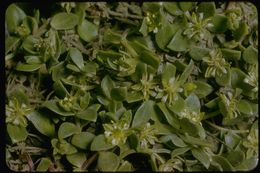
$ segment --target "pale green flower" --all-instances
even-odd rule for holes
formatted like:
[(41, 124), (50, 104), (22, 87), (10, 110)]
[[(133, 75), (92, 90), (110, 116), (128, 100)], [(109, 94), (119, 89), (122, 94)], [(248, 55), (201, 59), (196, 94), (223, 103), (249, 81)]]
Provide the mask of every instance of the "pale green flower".
[(109, 143), (110, 143), (114, 145), (120, 145), (125, 143), (127, 138), (131, 133), (131, 131), (129, 129), (129, 124), (125, 123), (123, 124), (112, 121), (111, 122), (110, 124), (104, 124), (103, 126), (105, 130), (104, 134)]
[(24, 37), (29, 35), (30, 33), (30, 31), (28, 27), (27, 27), (23, 24), (21, 24), (21, 25), (17, 27), (16, 32), (17, 33), (21, 36)]
[(183, 171), (183, 165), (182, 161), (176, 158), (172, 159), (166, 160), (168, 161), (164, 163), (159, 166), (159, 171), (166, 172), (174, 172), (175, 170), (182, 171)]
[(181, 87), (180, 86), (179, 77), (181, 76), (176, 76), (178, 77), (172, 77), (169, 82), (166, 86), (164, 86), (163, 90), (166, 94), (162, 97), (162, 101), (165, 102), (168, 100), (168, 103), (171, 104), (178, 99), (178, 95), (177, 93), (183, 92), (183, 88)]
[(144, 128), (140, 131), (139, 135), (139, 139), (141, 144), (141, 148), (148, 148), (150, 144), (151, 145), (154, 145), (157, 140), (157, 139), (156, 135), (157, 131), (154, 126), (151, 126), (149, 122), (145, 124)]
[(248, 74), (244, 80), (244, 82), (252, 86), (253, 87), (255, 88), (251, 89), (253, 90), (251, 91), (258, 92), (258, 64), (256, 65), (251, 67), (249, 70)]
[(114, 145), (121, 145), (125, 143), (127, 139), (128, 136), (132, 134), (132, 130), (130, 129), (130, 125), (132, 117), (132, 115), (130, 114), (125, 113), (120, 119), (119, 121), (115, 122), (116, 121), (111, 121), (111, 123), (107, 124), (103, 124), (104, 129), (105, 131), (104, 133), (106, 138), (108, 142)]
[(221, 51), (218, 49), (216, 50), (212, 50), (209, 57), (204, 57), (202, 60), (207, 63), (208, 66), (206, 70), (205, 75), (206, 78), (211, 77), (215, 77), (216, 75), (221, 76), (224, 74), (227, 74), (227, 70), (230, 66), (231, 65), (227, 62), (225, 60), (222, 55)]
[(66, 111), (72, 111), (73, 109), (73, 103), (74, 103), (76, 98), (72, 96), (68, 96), (64, 97), (64, 99), (59, 100), (58, 103), (60, 107), (61, 107)]
[(209, 31), (207, 29), (213, 26), (212, 22), (211, 24), (209, 18), (205, 19), (203, 17), (203, 13), (199, 13), (199, 15), (195, 15), (197, 14), (193, 12), (190, 16), (190, 12), (189, 14), (188, 10), (185, 14), (188, 20), (188, 24), (187, 29), (184, 30), (183, 34), (187, 36), (189, 39), (193, 38), (198, 41), (201, 40), (205, 39), (207, 40), (209, 35), (210, 35)]
[(225, 93), (223, 92), (221, 92), (218, 94), (221, 100), (224, 105), (224, 108), (226, 111), (225, 119), (233, 119), (237, 118), (240, 114), (240, 113), (237, 107), (238, 105), (238, 101), (240, 101), (236, 98), (235, 98), (233, 93), (229, 91)]
[(69, 143), (65, 140), (63, 139), (59, 139), (59, 140), (54, 138), (54, 139), (51, 140), (51, 142), (53, 149), (53, 153), (54, 155), (59, 154), (63, 155), (66, 154), (72, 154), (77, 152), (77, 150), (73, 145)]
[(205, 113), (200, 112), (190, 111), (189, 109), (185, 108), (184, 109), (179, 115), (180, 118), (186, 118), (194, 122), (199, 123), (200, 123), (203, 118), (204, 114)]
[(160, 20), (159, 13), (155, 13), (147, 12), (146, 15), (145, 19), (147, 23), (148, 28), (148, 32), (154, 31), (152, 32), (157, 33), (162, 24), (161, 24)]
[(144, 97), (144, 100), (148, 100), (151, 94), (152, 96), (153, 92), (154, 87), (155, 89), (155, 84), (153, 80), (153, 74), (143, 74), (141, 79), (140, 82), (141, 83), (136, 84), (131, 87), (132, 89), (137, 91), (141, 91)]
[(8, 105), (6, 105), (6, 123), (11, 123), (16, 125), (20, 125), (24, 127), (28, 126), (27, 125), (27, 121), (26, 116), (30, 113), (32, 109), (27, 106), (27, 105), (23, 103), (21, 104), (15, 97), (14, 99), (9, 101)]
[(67, 13), (70, 13), (73, 7), (74, 9), (76, 7), (76, 3), (74, 2), (63, 2), (59, 4), (62, 6), (65, 10), (66, 8)]
[(258, 156), (259, 138), (258, 140), (259, 132), (258, 125), (258, 121), (255, 121), (252, 127), (251, 128), (250, 132), (246, 138), (245, 138), (243, 142), (243, 146), (247, 148), (248, 149), (247, 153), (247, 157), (251, 157), (255, 152)]
[(236, 30), (238, 28), (241, 21), (242, 20), (241, 15), (241, 10), (239, 9), (231, 9), (233, 10), (228, 10), (227, 9), (226, 14), (228, 21), (228, 27), (232, 30)]

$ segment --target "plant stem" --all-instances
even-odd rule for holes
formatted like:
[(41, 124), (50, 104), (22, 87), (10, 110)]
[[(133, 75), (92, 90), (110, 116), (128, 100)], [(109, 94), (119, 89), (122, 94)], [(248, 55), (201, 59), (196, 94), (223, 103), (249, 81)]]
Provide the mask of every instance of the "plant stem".
[(87, 170), (88, 167), (97, 159), (98, 153), (97, 151), (96, 153), (89, 158), (89, 159), (84, 162), (81, 168), (83, 170)]
[(220, 114), (220, 112), (218, 109), (217, 111), (207, 114), (205, 114), (207, 115), (203, 117), (203, 120), (208, 119)]
[(26, 151), (25, 155), (28, 163), (29, 169), (29, 171), (33, 171), (34, 169), (34, 164), (31, 157), (30, 156)]
[(53, 91), (51, 91), (46, 97), (45, 101), (49, 100), (51, 95), (55, 92)]
[(41, 35), (47, 31), (47, 27), (49, 24), (51, 20), (49, 19), (45, 21), (44, 21), (42, 25), (35, 31), (36, 32), (32, 34), (36, 37), (42, 36)]
[(90, 53), (90, 51), (86, 50), (83, 45), (80, 44), (74, 41), (70, 40), (69, 42), (75, 47), (81, 51), (83, 53), (87, 55), (91, 54)]
[(44, 102), (44, 101), (32, 99), (29, 99), (30, 103), (35, 104), (39, 104)]
[(223, 131), (235, 133), (249, 133), (249, 130), (236, 130), (228, 129), (218, 126), (217, 125), (212, 123), (208, 121), (205, 121), (206, 123), (210, 125), (216, 129)]
[(228, 148), (232, 150), (234, 150), (230, 147), (224, 142), (212, 134), (208, 132), (206, 132), (207, 134), (215, 139), (222, 144), (221, 146), (221, 148), (223, 144), (224, 145)]
[(153, 153), (153, 154), (163, 165), (165, 162), (165, 160), (160, 156), (156, 153)]
[(177, 158), (183, 162), (184, 162), (186, 161), (179, 156), (176, 156)]
[(108, 11), (109, 15), (120, 17), (126, 18), (124, 17), (128, 18), (129, 16), (129, 18), (138, 19), (143, 19), (143, 17), (141, 16), (129, 14), (124, 14), (109, 10)]
[(38, 136), (34, 134), (30, 133), (28, 135), (32, 137), (34, 137), (40, 141), (44, 142), (43, 141), (39, 136)]

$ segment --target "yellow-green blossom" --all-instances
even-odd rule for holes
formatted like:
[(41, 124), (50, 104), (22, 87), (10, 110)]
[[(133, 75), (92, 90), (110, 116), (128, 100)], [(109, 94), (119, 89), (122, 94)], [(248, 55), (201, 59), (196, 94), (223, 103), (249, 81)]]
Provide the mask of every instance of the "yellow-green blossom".
[(184, 109), (179, 115), (180, 118), (186, 118), (194, 122), (199, 123), (200, 123), (203, 118), (204, 114), (205, 113), (200, 112), (190, 111), (189, 109), (185, 108)]
[(259, 134), (258, 125), (258, 121), (256, 121), (251, 128), (250, 132), (243, 142), (243, 145), (248, 149), (247, 153), (247, 157), (251, 157), (251, 155), (255, 155), (252, 153), (256, 153), (258, 155), (259, 140), (258, 139)]
[(15, 125), (20, 125), (24, 127), (28, 126), (27, 125), (27, 121), (26, 116), (30, 113), (31, 109), (27, 105), (23, 103), (19, 103), (19, 102), (15, 97), (14, 99), (9, 101), (8, 105), (6, 105), (6, 123), (11, 123)]
[(58, 103), (60, 107), (61, 107), (66, 111), (72, 111), (73, 109), (73, 103), (74, 103), (76, 98), (71, 96), (65, 96), (67, 97), (63, 97), (65, 98), (61, 100), (60, 99)]
[(193, 12), (190, 16), (190, 13), (187, 11), (185, 14), (188, 19), (188, 24), (187, 29), (185, 29), (183, 33), (185, 36), (186, 34), (188, 38), (193, 38), (197, 40), (201, 40), (206, 39), (209, 34), (210, 34), (208, 30), (206, 30), (214, 25), (211, 23), (209, 18), (205, 19), (203, 17), (203, 13), (199, 13), (199, 15), (195, 15), (197, 14)]
[(63, 155), (66, 154), (72, 154), (77, 152), (77, 149), (72, 145), (66, 141), (67, 140), (61, 139), (59, 140), (54, 138), (54, 139), (51, 140), (51, 142), (53, 149), (53, 153), (54, 155), (59, 154)]
[(74, 2), (61, 2), (60, 4), (65, 10), (66, 8), (66, 12), (69, 13), (71, 12), (72, 8), (75, 8), (76, 7), (76, 3)]
[(141, 148), (148, 148), (150, 144), (151, 145), (154, 145), (155, 143), (156, 140), (157, 142), (157, 137), (155, 136), (157, 132), (157, 131), (154, 126), (151, 126), (149, 122), (145, 124), (144, 128), (140, 131), (139, 136), (140, 144)]
[(253, 87), (255, 88), (251, 89), (253, 90), (251, 91), (258, 92), (258, 64), (256, 65), (251, 67), (249, 70), (248, 74), (244, 80), (244, 82), (252, 86)]
[(242, 20), (241, 15), (241, 10), (239, 9), (231, 9), (233, 10), (228, 10), (227, 9), (226, 14), (228, 21), (228, 25), (229, 29), (234, 30), (236, 30), (238, 28), (241, 21)]
[(143, 74), (142, 79), (141, 77), (140, 83), (136, 84), (131, 87), (133, 90), (140, 91), (143, 93), (144, 99), (144, 100), (148, 100), (150, 96), (151, 94), (152, 96), (153, 91), (152, 91), (155, 87), (155, 83), (153, 81), (153, 75), (151, 74), (147, 75), (149, 74)]
[(111, 121), (112, 122), (108, 124), (104, 124), (103, 126), (105, 130), (104, 134), (108, 142), (114, 145), (120, 145), (125, 143), (127, 138), (131, 133), (131, 130), (129, 130), (129, 125), (128, 123), (124, 123)]
[(157, 33), (160, 27), (161, 27), (160, 16), (159, 18), (159, 13), (155, 13), (147, 12), (146, 15), (145, 19), (147, 23), (148, 28), (148, 32), (153, 31), (155, 33)]
[(183, 165), (182, 161), (176, 158), (172, 159), (166, 160), (168, 161), (164, 163), (159, 166), (159, 171), (166, 172), (174, 172), (175, 170), (182, 171), (183, 171)]
[(238, 107), (238, 99), (234, 97), (233, 93), (229, 91), (225, 93), (221, 92), (218, 94), (221, 100), (224, 105), (224, 110), (226, 111), (225, 118), (226, 119), (230, 120), (231, 119), (237, 118), (240, 113), (238, 110), (237, 105)]
[(24, 24), (20, 24), (22, 25), (18, 26), (16, 30), (17, 34), (23, 37), (28, 36), (30, 33), (30, 31), (28, 27), (27, 28)]
[(178, 99), (178, 94), (176, 93), (183, 92), (183, 88), (181, 86), (180, 88), (179, 79), (180, 76), (177, 76), (177, 78), (173, 77), (169, 80), (169, 83), (165, 86), (164, 86), (163, 90), (166, 94), (162, 97), (162, 101), (165, 102), (168, 100), (168, 103), (170, 104), (174, 103), (172, 102)]
[(215, 77), (216, 75), (221, 76), (224, 74), (227, 74), (228, 71), (227, 70), (230, 66), (231, 65), (227, 62), (225, 60), (222, 56), (222, 54), (220, 50), (218, 49), (216, 50), (212, 50), (209, 57), (204, 57), (202, 60), (207, 63), (208, 66), (206, 70), (205, 75), (206, 78), (211, 77)]

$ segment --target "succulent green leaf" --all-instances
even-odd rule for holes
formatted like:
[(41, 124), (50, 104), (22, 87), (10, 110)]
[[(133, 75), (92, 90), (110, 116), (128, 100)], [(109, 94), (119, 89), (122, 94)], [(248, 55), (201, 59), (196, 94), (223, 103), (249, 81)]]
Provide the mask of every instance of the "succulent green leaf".
[(196, 81), (192, 82), (196, 85), (196, 90), (195, 88), (194, 92), (199, 98), (204, 98), (208, 95), (213, 92), (213, 87), (207, 83), (202, 81)]
[(72, 60), (75, 64), (80, 70), (83, 70), (84, 66), (84, 62), (82, 54), (79, 50), (75, 48), (72, 48), (69, 50), (69, 54)]
[(23, 10), (13, 3), (14, 4), (9, 5), (7, 9), (6, 10), (5, 17), (8, 31), (11, 33), (14, 33), (19, 25), (21, 24), (23, 19), (27, 16), (26, 15)]
[(32, 122), (32, 123), (37, 130), (43, 134), (49, 137), (54, 137), (55, 135), (55, 126), (53, 122), (51, 121), (50, 117), (48, 117), (42, 113), (40, 112), (35, 111), (31, 113), (26, 117)]
[(144, 50), (140, 53), (139, 57), (141, 61), (151, 66), (156, 69), (158, 68), (160, 61), (157, 55), (156, 55), (149, 51), (145, 50)]
[(36, 169), (36, 171), (42, 171), (40, 172), (47, 171), (48, 170), (52, 163), (51, 160), (45, 157), (43, 157), (38, 165)]
[(197, 95), (193, 94), (190, 94), (185, 100), (186, 105), (188, 110), (196, 112), (200, 112), (200, 106), (201, 108), (199, 97), (198, 99)]
[(184, 84), (184, 83), (187, 79), (191, 73), (193, 69), (194, 65), (194, 63), (191, 59), (190, 62), (181, 75), (179, 79), (179, 81), (180, 85)]
[(184, 99), (180, 96), (178, 96), (177, 100), (174, 101), (173, 104), (169, 105), (166, 106), (170, 109), (169, 110), (178, 115), (179, 114), (181, 113), (186, 106), (185, 103)]
[(86, 160), (86, 154), (82, 152), (77, 152), (79, 153), (69, 154), (71, 155), (66, 155), (66, 159), (73, 165), (79, 168), (81, 167)]
[(60, 80), (58, 80), (54, 82), (53, 87), (54, 90), (56, 95), (59, 97), (63, 98), (67, 95), (69, 94), (69, 93), (65, 87)]
[(28, 133), (25, 127), (21, 126), (15, 125), (8, 123), (7, 126), (7, 132), (10, 137), (12, 141), (12, 143), (16, 143), (22, 141), (23, 141), (27, 138), (28, 134)]
[(100, 171), (116, 171), (119, 165), (120, 161), (119, 157), (115, 154), (111, 152), (100, 152), (99, 155), (97, 163), (97, 166)]
[(196, 46), (191, 46), (191, 48), (189, 52), (190, 57), (195, 60), (198, 61), (202, 60), (202, 58), (208, 56), (208, 55), (210, 51), (210, 49), (208, 48), (203, 48)]
[(154, 106), (154, 102), (150, 100), (146, 101), (137, 109), (137, 110), (134, 116), (133, 123), (132, 122), (132, 127), (138, 127), (144, 125), (151, 117), (152, 111), (153, 113)]
[(11, 36), (10, 36), (6, 38), (5, 43), (5, 54), (6, 56), (9, 52), (14, 51), (15, 51), (21, 42), (21, 39), (17, 37)]
[(206, 18), (214, 16), (215, 14), (216, 9), (215, 2), (201, 2), (198, 6), (197, 12), (202, 13), (203, 13), (204, 17)]
[(97, 112), (101, 105), (99, 104), (94, 104), (90, 106), (87, 109), (80, 112), (76, 114), (77, 117), (81, 119), (95, 122), (97, 118)]
[(73, 29), (78, 23), (78, 16), (72, 13), (68, 13), (62, 12), (60, 13), (59, 13), (53, 16), (53, 18), (52, 18), (50, 23), (51, 27), (52, 27), (57, 30), (64, 30)]
[(47, 108), (52, 111), (60, 115), (65, 116), (71, 116), (75, 114), (76, 113), (70, 112), (68, 112), (64, 110), (58, 106), (58, 102), (54, 100), (48, 100), (50, 101), (45, 101), (42, 105), (42, 106)]
[(194, 122), (186, 118), (184, 118), (180, 120), (180, 124), (181, 130), (184, 132), (182, 133), (187, 133), (191, 136), (196, 137), (200, 137), (201, 139), (205, 139), (206, 135), (206, 133), (203, 127), (197, 123)]
[(162, 78), (162, 82), (163, 86), (167, 86), (167, 84), (169, 84), (171, 79), (175, 78), (176, 71), (176, 67), (170, 63), (166, 63), (163, 70), (161, 80)]
[(240, 165), (240, 163), (244, 161), (245, 157), (245, 153), (243, 151), (239, 150), (234, 150), (236, 151), (232, 151), (226, 156), (228, 157), (226, 157), (228, 161), (233, 165), (231, 166), (236, 166)]
[(168, 12), (173, 15), (178, 15), (176, 16), (181, 15), (183, 14), (183, 12), (180, 8), (178, 4), (178, 2), (163, 2), (163, 5), (164, 7), (167, 11)]
[(180, 136), (184, 142), (192, 145), (196, 145), (201, 146), (210, 147), (213, 145), (209, 143), (208, 142), (208, 141), (204, 139), (197, 138), (190, 136), (187, 134), (184, 136), (180, 135), (182, 136)]
[(207, 169), (209, 168), (210, 164), (210, 158), (206, 152), (200, 148), (195, 148), (191, 149), (191, 151), (194, 157), (200, 161), (205, 167)]
[(36, 56), (32, 55), (33, 56), (25, 56), (24, 58), (27, 64), (41, 64), (42, 62), (41, 57), (40, 56)]
[(61, 124), (58, 131), (58, 135), (59, 139), (67, 138), (68, 137), (73, 135), (74, 134), (78, 133), (79, 131), (78, 127), (74, 124), (73, 123), (65, 122)]
[(253, 110), (250, 103), (246, 100), (245, 99), (241, 99), (238, 103), (237, 107), (238, 105), (238, 110), (242, 113), (249, 115), (252, 115), (253, 114)]
[(30, 72), (38, 70), (40, 67), (41, 69), (42, 64), (29, 64), (19, 63), (18, 65), (17, 63), (16, 70), (19, 71)]
[(245, 36), (249, 34), (249, 29), (248, 25), (244, 22), (242, 22), (238, 25), (240, 26), (235, 30), (233, 34), (236, 41), (241, 41), (243, 40)]
[(258, 157), (253, 157), (246, 159), (242, 161), (239, 165), (235, 167), (235, 170), (240, 171), (250, 171), (254, 169), (255, 169), (258, 164)]
[(101, 86), (103, 93), (106, 97), (110, 99), (111, 98), (110, 94), (112, 89), (116, 86), (115, 85), (111, 78), (107, 75), (106, 75), (101, 82)]
[(231, 70), (229, 69), (227, 69), (227, 73), (225, 74), (221, 74), (223, 75), (216, 74), (215, 78), (217, 83), (221, 86), (230, 86), (231, 84)]
[(216, 162), (222, 167), (223, 171), (235, 171), (234, 167), (233, 167), (229, 161), (224, 157), (217, 155), (213, 155), (212, 157), (212, 161)]
[(82, 39), (87, 42), (89, 42), (96, 38), (98, 35), (98, 26), (86, 20), (82, 20), (84, 21), (79, 25), (77, 27), (77, 31), (81, 39)]
[(126, 172), (133, 171), (134, 170), (133, 166), (130, 162), (126, 161), (125, 161), (119, 166), (120, 167), (116, 170), (122, 172)]
[(185, 147), (181, 148), (178, 148), (174, 149), (171, 153), (171, 158), (174, 158), (175, 157), (183, 154), (190, 150), (190, 147)]
[(224, 33), (227, 29), (228, 24), (228, 20), (226, 16), (218, 14), (216, 14), (212, 17), (212, 21), (213, 27), (209, 29), (212, 30), (210, 31), (217, 33)]
[(235, 61), (240, 60), (241, 56), (241, 51), (229, 49), (224, 48), (222, 49), (221, 50), (222, 54), (225, 59), (227, 60), (231, 60)]
[(180, 127), (179, 121), (175, 115), (169, 112), (167, 108), (164, 103), (160, 102), (161, 103), (157, 103), (157, 105), (160, 109), (168, 122), (171, 126), (177, 129), (181, 128)]
[(194, 6), (195, 5), (194, 2), (179, 2), (178, 4), (182, 11), (185, 11), (183, 12), (191, 10)]
[(82, 132), (78, 134), (74, 134), (71, 140), (71, 144), (72, 144), (77, 147), (81, 149), (85, 150), (89, 148), (91, 143), (93, 140), (95, 136), (95, 135), (89, 132)]
[(170, 41), (173, 36), (179, 28), (179, 26), (178, 25), (168, 24), (168, 23), (163, 27), (156, 33), (155, 38), (157, 44), (160, 49), (167, 51), (166, 47)]
[(187, 37), (183, 36), (182, 34), (183, 30), (179, 29), (175, 34), (168, 45), (167, 44), (167, 48), (173, 51), (179, 52), (186, 51), (190, 45), (190, 42)]
[(97, 151), (106, 150), (110, 149), (114, 147), (113, 145), (107, 142), (105, 136), (103, 134), (99, 134), (101, 135), (96, 136), (91, 144), (91, 151)]
[(116, 100), (117, 101), (124, 101), (126, 99), (127, 95), (127, 87), (121, 87), (119, 88), (113, 88), (111, 91), (111, 95), (112, 99)]
[(243, 60), (244, 60), (248, 63), (251, 64), (256, 64), (258, 61), (258, 50), (252, 46), (250, 46), (246, 48), (243, 52), (242, 56)]

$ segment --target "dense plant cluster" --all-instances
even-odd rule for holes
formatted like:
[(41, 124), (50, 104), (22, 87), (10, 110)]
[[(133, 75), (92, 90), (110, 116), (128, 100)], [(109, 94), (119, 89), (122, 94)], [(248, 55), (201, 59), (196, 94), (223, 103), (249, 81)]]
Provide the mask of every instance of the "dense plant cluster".
[(7, 138), (6, 149), (6, 163), (10, 169), (18, 171), (129, 171), (146, 169), (151, 171), (242, 171), (254, 169), (258, 162), (258, 25), (256, 6), (248, 2), (235, 2), (145, 2), (141, 3), (125, 2), (66, 2), (49, 4), (51, 11), (45, 13), (27, 3), (10, 4), (6, 10), (5, 23), (5, 76), (6, 98), (5, 102)]

